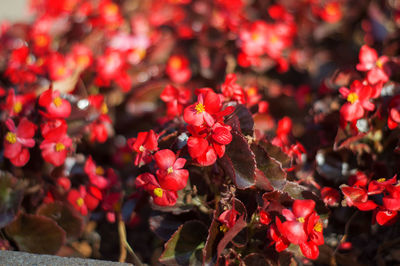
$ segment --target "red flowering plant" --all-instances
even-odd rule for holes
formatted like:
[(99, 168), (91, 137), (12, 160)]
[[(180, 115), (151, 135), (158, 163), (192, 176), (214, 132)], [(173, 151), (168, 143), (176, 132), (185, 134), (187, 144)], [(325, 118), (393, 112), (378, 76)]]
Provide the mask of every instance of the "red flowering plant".
[(2, 248), (29, 252), (97, 258), (130, 262), (135, 265), (154, 264), (155, 257), (163, 265), (227, 265), (336, 264), (351, 265), (400, 264), (396, 254), (397, 244), (388, 241), (399, 237), (400, 186), (397, 177), (399, 173), (400, 59), (398, 43), (400, 9), (396, 1), (359, 1), (356, 5), (350, 0), (309, 1), (177, 0), (148, 1), (108, 0), (29, 0), (33, 19), (28, 22), (5, 22), (0, 25), (0, 113), (2, 144), (0, 154), (0, 242)]

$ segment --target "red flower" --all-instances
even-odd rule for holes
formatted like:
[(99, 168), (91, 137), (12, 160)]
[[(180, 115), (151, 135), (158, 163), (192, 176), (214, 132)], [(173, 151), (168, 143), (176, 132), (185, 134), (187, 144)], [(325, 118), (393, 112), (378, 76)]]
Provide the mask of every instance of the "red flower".
[(309, 215), (310, 215), (314, 212), (315, 204), (314, 200), (295, 200), (292, 207), (292, 211), (288, 209), (283, 209), (282, 214), (286, 219), (287, 221), (283, 223), (283, 231), (281, 232), (291, 243), (295, 244), (299, 244), (303, 243), (307, 241), (308, 235), (306, 231), (307, 227), (305, 222), (307, 221)]
[(359, 209), (359, 210), (366, 211), (375, 209), (378, 205), (371, 200), (368, 200), (368, 195), (367, 190), (363, 188), (351, 187), (344, 185), (340, 186), (340, 187), (345, 197), (346, 202), (348, 206), (353, 206), (353, 205)]
[(172, 55), (168, 60), (166, 67), (166, 72), (170, 79), (174, 82), (182, 84), (183, 83), (187, 82), (191, 77), (192, 73), (189, 66), (189, 62), (187, 58), (183, 56), (179, 55)]
[(65, 57), (62, 54), (55, 52), (48, 56), (46, 63), (48, 70), (50, 78), (50, 79), (54, 81), (66, 79), (68, 77), (72, 74), (72, 69), (67, 65), (67, 61)]
[(388, 125), (389, 129), (393, 129), (397, 127), (400, 122), (400, 95), (395, 95), (391, 100), (389, 104), (389, 108)]
[(75, 189), (70, 190), (67, 197), (68, 200), (76, 210), (78, 210), (81, 214), (85, 216), (88, 214), (88, 210), (94, 210), (97, 206), (99, 202), (99, 199), (93, 195), (87, 192), (86, 188), (85, 187), (81, 185), (79, 188), (79, 190)]
[(281, 233), (284, 229), (283, 225), (279, 218), (277, 217), (276, 216), (275, 223), (276, 224), (271, 225), (271, 226), (268, 231), (268, 235), (271, 240), (275, 243), (275, 249), (278, 253), (284, 250), (290, 245), (290, 241)]
[(66, 132), (67, 128), (63, 123), (59, 126), (51, 129), (42, 130), (42, 134), (44, 139), (40, 145), (42, 152), (42, 156), (44, 160), (56, 166), (59, 166), (63, 164), (66, 158), (68, 151), (72, 144), (72, 140), (68, 136)]
[(246, 94), (243, 89), (240, 85), (236, 83), (237, 79), (237, 78), (236, 74), (232, 73), (227, 75), (224, 82), (221, 86), (221, 90), (223, 95), (228, 99), (232, 99), (236, 101), (241, 104), (245, 104), (246, 102)]
[(348, 101), (341, 107), (340, 112), (341, 116), (347, 121), (353, 121), (363, 117), (365, 112), (365, 110), (370, 111), (374, 110), (375, 106), (368, 100), (372, 97), (373, 91), (372, 86), (362, 84), (360, 81), (356, 80), (350, 85), (350, 90), (344, 87), (340, 88), (340, 92), (344, 98)]
[(176, 158), (175, 154), (171, 150), (165, 149), (167, 150), (161, 150), (154, 154), (154, 158), (156, 162), (159, 169), (157, 170), (156, 174), (160, 184), (162, 188), (170, 190), (177, 191), (182, 189), (186, 187), (187, 182), (189, 174), (188, 170), (182, 168), (186, 162), (186, 159), (180, 158)]
[(338, 206), (339, 200), (340, 200), (340, 196), (339, 192), (335, 189), (330, 187), (325, 187), (321, 189), (321, 197), (325, 204), (332, 207), (334, 206)]
[(167, 103), (167, 114), (169, 117), (173, 117), (181, 115), (183, 110), (183, 106), (187, 104), (190, 100), (191, 98), (191, 94), (190, 90), (185, 88), (181, 89), (176, 88), (171, 85), (167, 85), (164, 89), (160, 96), (161, 100)]
[(222, 105), (220, 97), (215, 93), (210, 90), (205, 93), (200, 93), (198, 96), (198, 100), (196, 103), (189, 106), (185, 108), (183, 116), (184, 119), (188, 124), (196, 126), (201, 126), (206, 123), (209, 127), (214, 126), (215, 120), (212, 116), (220, 112)]
[(91, 184), (92, 184), (100, 189), (102, 189), (106, 188), (108, 184), (108, 180), (103, 176), (104, 174), (104, 169), (100, 166), (96, 166), (90, 155), (89, 157), (86, 161), (84, 168), (85, 173), (88, 175)]
[(138, 165), (142, 163), (147, 163), (151, 161), (151, 152), (158, 150), (158, 138), (154, 131), (150, 130), (149, 132), (139, 132), (137, 138), (134, 138), (128, 139), (128, 146), (137, 153), (134, 164), (137, 166)]
[(150, 193), (153, 199), (154, 203), (160, 206), (171, 206), (175, 205), (178, 196), (176, 192), (177, 191), (172, 191), (163, 189), (159, 184), (156, 179), (152, 174), (148, 173), (145, 173), (140, 175), (136, 178), (135, 183), (136, 187), (141, 187)]
[(96, 71), (97, 75), (95, 81), (95, 85), (106, 87), (110, 86), (113, 80), (124, 92), (128, 92), (131, 88), (132, 80), (127, 71), (128, 66), (125, 59), (123, 54), (121, 52), (111, 49), (107, 49), (104, 54), (97, 59), (96, 67)]
[(374, 219), (379, 225), (384, 226), (388, 226), (392, 225), (397, 221), (398, 217), (398, 212), (385, 209), (386, 208), (380, 208), (376, 210), (374, 214)]
[(46, 117), (51, 118), (66, 118), (70, 115), (71, 111), (71, 107), (70, 103), (66, 100), (60, 97), (60, 93), (58, 90), (54, 90), (51, 88), (41, 94), (39, 98), (39, 105), (44, 107), (45, 108), (47, 113), (43, 113)]
[(93, 62), (93, 58), (92, 51), (86, 46), (82, 44), (75, 44), (72, 48), (71, 52), (71, 56), (76, 65), (79, 69), (83, 70), (90, 66)]
[(386, 56), (382, 56), (378, 58), (378, 55), (375, 49), (371, 48), (364, 44), (360, 49), (359, 58), (360, 63), (356, 65), (357, 70), (362, 71), (368, 71), (367, 75), (367, 79), (370, 84), (375, 84), (379, 82), (386, 83), (389, 79), (390, 73), (391, 73), (390, 69), (386, 64), (390, 59)]
[(11, 117), (19, 115), (23, 110), (25, 104), (36, 99), (36, 97), (33, 93), (31, 94), (19, 95), (15, 95), (14, 89), (9, 89), (5, 102), (5, 104), (1, 107), (3, 108), (7, 111), (9, 116)]
[(237, 215), (240, 213), (233, 208), (231, 209), (226, 210), (222, 213), (221, 213), (217, 219), (219, 222), (223, 223), (223, 225), (219, 227), (221, 231), (225, 232), (231, 228), (235, 225), (237, 219)]
[(36, 125), (29, 121), (25, 117), (21, 119), (21, 120), (17, 128), (15, 126), (13, 120), (9, 119), (5, 123), (9, 131), (6, 134), (4, 141), (4, 157), (8, 158), (14, 165), (20, 167), (25, 165), (29, 161), (30, 155), (27, 147), (31, 148), (35, 145), (35, 141), (33, 138), (36, 129)]
[(342, 17), (342, 11), (341, 13), (340, 3), (336, 1), (330, 1), (320, 6), (313, 6), (312, 11), (322, 19), (327, 22), (332, 23), (338, 22)]

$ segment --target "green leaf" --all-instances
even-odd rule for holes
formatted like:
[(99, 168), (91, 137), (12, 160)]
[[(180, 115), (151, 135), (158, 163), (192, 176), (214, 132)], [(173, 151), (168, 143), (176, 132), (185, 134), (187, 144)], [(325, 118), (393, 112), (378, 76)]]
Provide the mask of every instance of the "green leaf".
[(240, 189), (246, 189), (253, 186), (255, 183), (255, 177), (256, 163), (255, 156), (251, 150), (249, 145), (245, 137), (240, 133), (238, 131), (232, 130), (232, 141), (226, 148), (225, 156), (218, 161), (222, 167), (227, 175), (231, 177), (236, 185)]
[(202, 265), (202, 250), (205, 244), (207, 237), (207, 227), (202, 223), (198, 221), (189, 221), (182, 225), (178, 229), (172, 236), (165, 245), (165, 249), (160, 258), (159, 259), (160, 262), (166, 265)]
[(56, 254), (65, 241), (66, 232), (51, 219), (44, 216), (25, 214), (20, 214), (15, 221), (8, 225), (5, 229), (6, 234), (16, 243), (20, 251), (42, 254)]
[(77, 212), (67, 204), (60, 202), (54, 202), (52, 203), (44, 204), (37, 209), (37, 214), (45, 216), (55, 221), (59, 226), (65, 230), (67, 237), (79, 237), (83, 230), (83, 220)]

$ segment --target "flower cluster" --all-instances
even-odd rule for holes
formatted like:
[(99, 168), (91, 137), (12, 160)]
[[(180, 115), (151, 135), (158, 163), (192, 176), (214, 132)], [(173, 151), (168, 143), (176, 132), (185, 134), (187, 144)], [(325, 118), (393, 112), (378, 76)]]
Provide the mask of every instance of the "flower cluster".
[[(377, 180), (370, 180), (363, 172), (358, 172), (354, 175), (350, 176), (349, 181), (349, 185), (341, 185), (341, 190), (344, 195), (346, 205), (355, 207), (362, 211), (369, 211), (373, 210), (373, 222), (376, 222), (380, 225), (391, 225), (395, 223), (398, 217), (397, 213), (400, 209), (400, 188), (396, 176), (390, 179), (381, 178)], [(381, 198), (381, 203), (377, 202), (377, 198)]]
[[(284, 250), (291, 244), (299, 245), (300, 248), (304, 256), (311, 259), (316, 259), (319, 255), (319, 251), (318, 246), (324, 244), (323, 231), (323, 225), (319, 217), (315, 211), (315, 202), (312, 200), (295, 200), (293, 203), (292, 210), (286, 209), (282, 209), (282, 214), (286, 220), (282, 224), (280, 218), (276, 217), (275, 224), (272, 224), (269, 229), (268, 234), (271, 240), (275, 245), (275, 249), (279, 252)], [(268, 215), (264, 211), (260, 221), (265, 224), (269, 224), (271, 220), (265, 217)]]

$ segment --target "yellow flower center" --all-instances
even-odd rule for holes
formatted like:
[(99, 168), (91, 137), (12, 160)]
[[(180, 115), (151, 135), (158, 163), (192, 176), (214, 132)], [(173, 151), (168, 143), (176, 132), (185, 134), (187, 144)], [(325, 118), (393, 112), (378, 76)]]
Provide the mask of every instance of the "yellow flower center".
[(315, 224), (314, 229), (314, 230), (318, 232), (322, 232), (323, 227), (322, 223), (319, 222)]
[(383, 65), (383, 63), (379, 58), (376, 62), (376, 65), (377, 67), (382, 69)]
[(251, 38), (253, 41), (258, 41), (256, 40), (260, 39), (260, 34), (258, 33), (252, 33)]
[(65, 75), (67, 70), (66, 69), (66, 68), (62, 66), (63, 67), (58, 67), (56, 72), (58, 76), (62, 76), (61, 77)]
[(247, 94), (248, 96), (252, 96), (257, 94), (257, 89), (254, 87), (252, 87), (247, 90)]
[(160, 188), (155, 188), (153, 191), (154, 195), (156, 195), (158, 197), (162, 197), (163, 195), (163, 190)]
[(174, 172), (172, 171), (174, 171), (172, 166), (167, 169), (167, 173), (170, 174)]
[(350, 93), (347, 98), (347, 101), (351, 103), (352, 104), (358, 100), (358, 95), (355, 93)]
[(272, 43), (276, 43), (280, 40), (279, 39), (276, 35), (272, 35), (274, 36), (271, 36), (270, 41)]
[(56, 144), (55, 149), (57, 152), (63, 151), (65, 149), (65, 145), (64, 144), (59, 142), (59, 143)]
[(36, 37), (35, 40), (35, 44), (40, 47), (43, 47), (47, 45), (48, 44), (48, 40), (45, 36), (41, 35), (40, 35)]
[(13, 106), (13, 111), (18, 114), (18, 113), (22, 111), (22, 107), (23, 107), (22, 103), (18, 101), (19, 102), (15, 102)]
[(381, 183), (387, 180), (385, 178), (381, 178), (376, 181), (380, 183)]
[(304, 217), (301, 217), (297, 218), (297, 221), (301, 223), (304, 223), (305, 222), (305, 218)]
[(173, 57), (172, 59), (171, 57), (170, 63), (171, 67), (175, 69), (180, 69), (182, 67), (182, 63), (181, 59), (177, 57)]
[(5, 140), (6, 138), (6, 141), (10, 143), (11, 144), (12, 144), (16, 143), (17, 137), (16, 139), (16, 134), (11, 132), (8, 132), (6, 135)]
[(90, 59), (88, 55), (82, 55), (80, 56), (79, 56), (77, 60), (77, 64), (81, 66), (87, 66), (89, 63)]
[(95, 172), (97, 175), (104, 175), (104, 170), (101, 166), (97, 166), (99, 167), (96, 167)]
[(338, 12), (337, 8), (334, 3), (330, 3), (326, 5), (325, 9), (326, 13), (330, 15), (333, 15), (337, 14), (337, 10)]
[(111, 16), (113, 16), (117, 14), (118, 12), (118, 6), (116, 4), (112, 3), (111, 3), (106, 6), (105, 11), (106, 15)]
[(145, 148), (142, 144), (139, 148), (140, 153), (141, 152), (144, 152), (145, 150)]
[(195, 109), (197, 112), (197, 114), (201, 113), (205, 111), (205, 107), (202, 103), (198, 103), (195, 107)]
[(224, 224), (220, 226), (219, 229), (220, 231), (224, 233), (228, 231), (229, 228)]
[(84, 199), (81, 197), (76, 200), (76, 204), (80, 207), (82, 207), (84, 203)]
[(108, 112), (108, 108), (106, 103), (103, 103), (101, 106), (101, 113), (103, 114), (107, 114)]
[(60, 97), (56, 97), (53, 101), (53, 102), (56, 107), (60, 107), (62, 104), (62, 99)]

